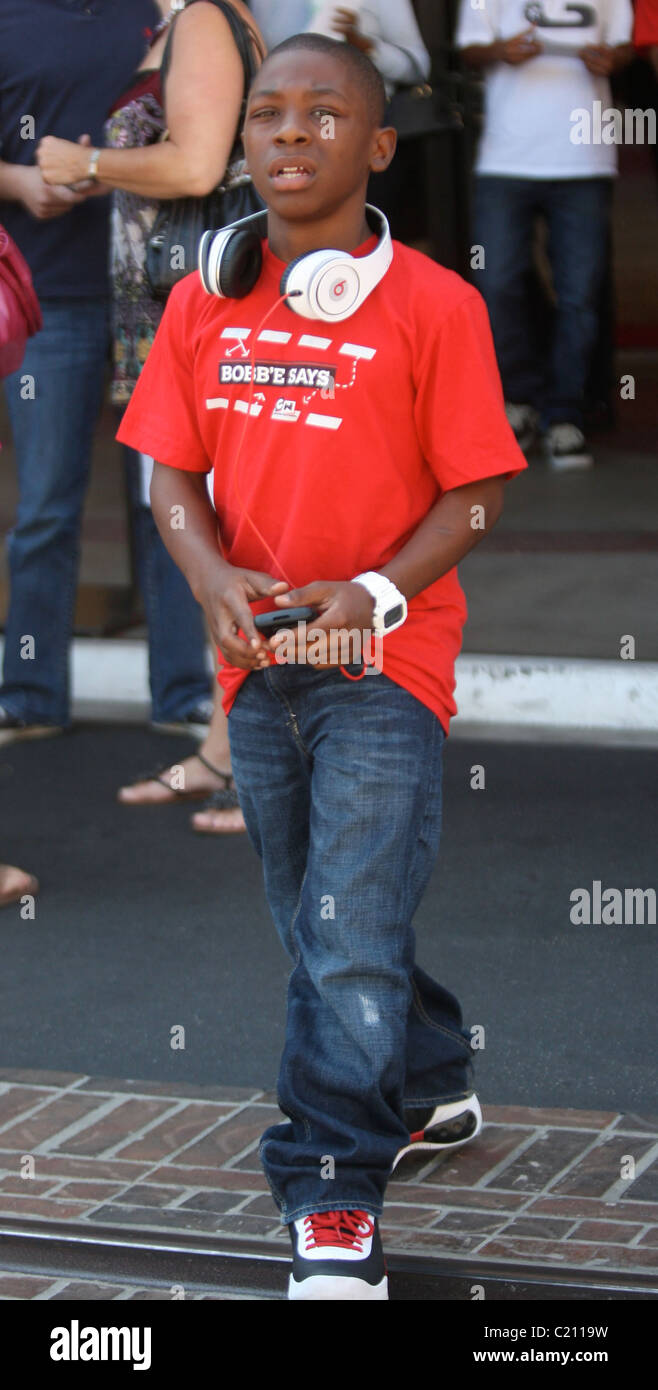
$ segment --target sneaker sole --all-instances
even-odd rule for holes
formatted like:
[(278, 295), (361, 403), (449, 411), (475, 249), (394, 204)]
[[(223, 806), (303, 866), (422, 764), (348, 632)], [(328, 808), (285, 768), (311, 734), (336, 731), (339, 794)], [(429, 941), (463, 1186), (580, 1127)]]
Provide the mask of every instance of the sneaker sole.
[(562, 456), (548, 455), (548, 463), (550, 468), (555, 471), (584, 471), (592, 467), (594, 463), (593, 457), (588, 455), (584, 456), (578, 455), (568, 456)]
[(22, 740), (51, 737), (64, 733), (64, 727), (47, 725), (43, 726), (34, 725), (24, 727), (0, 729), (0, 746), (16, 741)]
[(199, 723), (186, 724), (173, 722), (169, 723), (155, 723), (153, 722), (149, 725), (151, 730), (158, 733), (180, 735), (186, 735), (196, 740), (201, 741), (207, 737), (209, 728), (209, 724)]
[(298, 1282), (291, 1273), (289, 1277), (288, 1299), (292, 1301), (378, 1301), (389, 1300), (387, 1275), (376, 1285), (370, 1285), (365, 1281), (355, 1277), (322, 1275), (310, 1276)]
[(576, 452), (572, 454), (555, 454), (551, 449), (547, 439), (542, 439), (541, 444), (541, 451), (544, 459), (550, 468), (556, 471), (583, 470), (591, 468), (594, 464), (594, 459), (592, 454), (584, 452)]
[(449, 1150), (455, 1150), (469, 1143), (479, 1135), (483, 1127), (482, 1113), (477, 1096), (473, 1095), (469, 1100), (464, 1112), (463, 1103), (456, 1102), (453, 1106), (446, 1107), (450, 1113), (446, 1114), (443, 1118), (447, 1120), (463, 1113), (470, 1113), (476, 1115), (476, 1128), (468, 1135), (460, 1139), (445, 1142), (428, 1140), (416, 1140), (399, 1151), (392, 1166), (391, 1173), (406, 1156), (420, 1152), (440, 1153)]

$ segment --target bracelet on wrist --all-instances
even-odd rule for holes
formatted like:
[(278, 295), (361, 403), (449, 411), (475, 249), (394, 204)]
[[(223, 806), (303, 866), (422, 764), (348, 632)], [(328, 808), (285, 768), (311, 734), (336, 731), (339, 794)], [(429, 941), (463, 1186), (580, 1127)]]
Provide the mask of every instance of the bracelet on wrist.
[(86, 177), (94, 181), (98, 181), (98, 162), (101, 150), (95, 147), (91, 152), (88, 165)]

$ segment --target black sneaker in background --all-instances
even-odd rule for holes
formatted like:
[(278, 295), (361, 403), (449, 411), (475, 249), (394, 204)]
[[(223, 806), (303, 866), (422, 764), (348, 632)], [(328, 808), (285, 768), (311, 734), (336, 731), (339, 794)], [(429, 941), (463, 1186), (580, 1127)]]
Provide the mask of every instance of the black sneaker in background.
[(393, 1164), (392, 1172), (405, 1156), (419, 1153), (438, 1154), (447, 1150), (458, 1149), (475, 1138), (482, 1129), (482, 1113), (477, 1097), (474, 1093), (464, 1099), (435, 1107), (405, 1109), (404, 1116), (410, 1132), (410, 1143), (399, 1150)]
[(194, 708), (178, 718), (167, 721), (152, 721), (150, 726), (153, 731), (165, 733), (185, 734), (203, 741), (207, 735), (209, 726), (213, 716), (214, 704), (211, 696), (206, 700), (201, 700)]
[(31, 738), (51, 737), (64, 732), (64, 727), (53, 723), (37, 722), (31, 722), (14, 715), (4, 707), (0, 705), (0, 745)]

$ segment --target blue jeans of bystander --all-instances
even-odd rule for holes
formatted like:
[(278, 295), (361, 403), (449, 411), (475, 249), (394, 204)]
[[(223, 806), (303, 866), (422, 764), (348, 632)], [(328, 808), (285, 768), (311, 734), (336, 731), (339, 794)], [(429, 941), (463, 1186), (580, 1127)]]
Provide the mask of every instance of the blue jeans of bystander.
[[(487, 302), (505, 396), (510, 403), (534, 405), (541, 413), (543, 427), (566, 421), (582, 429), (585, 387), (597, 331), (599, 295), (606, 262), (612, 180), (608, 178), (562, 179), (535, 179), (482, 175), (475, 179), (474, 242), (484, 250), (484, 265), (473, 272), (473, 281)], [(544, 216), (548, 230), (547, 248), (556, 300), (552, 340), (543, 353), (536, 353), (527, 283), (533, 266), (533, 223), (538, 213)]]

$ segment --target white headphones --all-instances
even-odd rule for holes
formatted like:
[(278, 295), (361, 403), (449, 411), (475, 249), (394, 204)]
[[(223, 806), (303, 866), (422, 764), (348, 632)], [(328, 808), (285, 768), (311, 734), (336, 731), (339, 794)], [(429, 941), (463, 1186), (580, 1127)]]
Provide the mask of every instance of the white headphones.
[[(354, 257), (345, 251), (327, 248), (306, 253), (289, 262), (281, 278), (279, 293), (289, 295), (288, 306), (303, 317), (335, 322), (348, 318), (357, 310), (384, 276), (393, 258), (393, 248), (389, 226), (385, 215), (372, 205), (366, 204), (366, 217), (369, 224), (380, 236), (376, 248), (366, 256)], [(267, 231), (267, 212), (263, 210), (217, 231), (205, 231), (199, 243), (198, 267), (205, 292), (222, 297), (241, 299), (255, 286), (262, 268), (262, 240)]]

